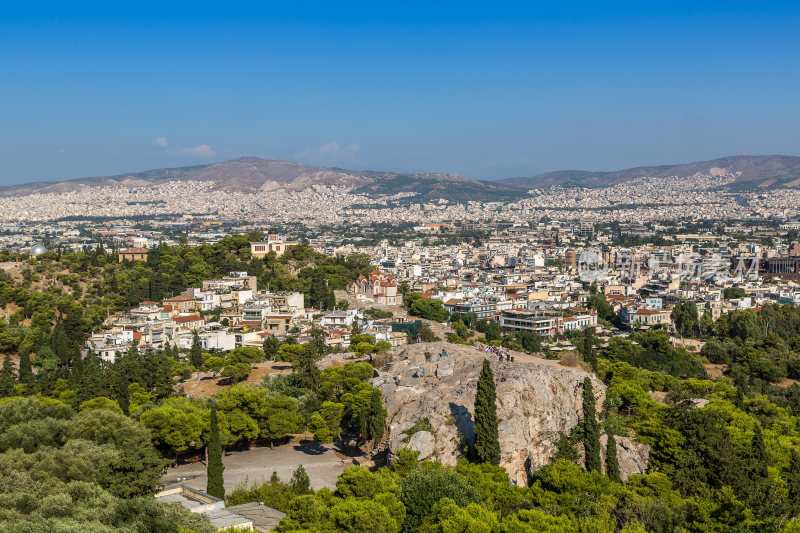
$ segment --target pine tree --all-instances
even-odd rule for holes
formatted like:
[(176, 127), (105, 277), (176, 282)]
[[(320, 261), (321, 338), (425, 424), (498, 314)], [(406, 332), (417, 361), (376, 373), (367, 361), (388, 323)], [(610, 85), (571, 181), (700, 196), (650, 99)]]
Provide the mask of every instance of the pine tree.
[(22, 351), (20, 354), (18, 373), (18, 378), (19, 382), (26, 385), (26, 387), (30, 387), (34, 381), (30, 356), (27, 351)]
[(618, 483), (622, 483), (617, 454), (616, 440), (612, 432), (607, 432), (607, 437), (608, 439), (606, 449), (606, 473), (608, 478), (612, 481)]
[(301, 494), (311, 494), (310, 479), (302, 464), (300, 464), (293, 473), (292, 477), (289, 484), (296, 493)]
[(277, 353), (280, 347), (280, 341), (272, 335), (270, 335), (265, 338), (262, 345), (262, 348), (266, 356), (266, 360), (273, 360)]
[(224, 465), (222, 461), (222, 450), (219, 431), (218, 420), (218, 416), (216, 408), (212, 408), (210, 416), (210, 433), (208, 445), (207, 476), (207, 493), (221, 499), (225, 497), (224, 481), (223, 477)]
[(587, 377), (584, 379), (583, 396), (583, 439), (585, 455), (585, 467), (587, 471), (601, 471), (599, 432), (598, 424), (596, 419), (595, 400), (591, 379)]
[(498, 433), (498, 425), (496, 411), (496, 389), (493, 374), (488, 360), (484, 359), (483, 366), (478, 382), (474, 408), (475, 418), (474, 429), (475, 435), (473, 456), (477, 462), (498, 465), (500, 461), (500, 449)]
[(7, 397), (15, 395), (15, 383), (16, 383), (14, 367), (10, 355), (6, 354), (3, 363), (2, 368), (0, 371), (0, 397)]
[(297, 381), (300, 386), (316, 391), (319, 386), (321, 377), (321, 372), (316, 363), (318, 357), (310, 344), (308, 342), (299, 353), (295, 357), (292, 363), (293, 376)]
[(194, 332), (192, 345), (190, 350), (189, 359), (191, 365), (195, 367), (198, 371), (202, 368), (203, 364), (203, 359), (202, 350), (197, 332)]

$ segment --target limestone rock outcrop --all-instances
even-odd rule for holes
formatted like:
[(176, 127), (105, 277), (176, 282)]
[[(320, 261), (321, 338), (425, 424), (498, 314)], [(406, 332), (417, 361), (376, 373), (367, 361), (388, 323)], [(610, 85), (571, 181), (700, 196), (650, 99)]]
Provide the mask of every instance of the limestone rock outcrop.
[[(626, 481), (631, 474), (637, 474), (646, 473), (650, 449), (649, 445), (641, 443), (630, 437), (615, 436), (618, 462), (622, 479)], [(607, 435), (601, 435), (599, 440), (601, 444), (600, 453), (604, 474), (605, 472), (606, 448), (608, 440)]]
[[(488, 357), (476, 348), (445, 343), (421, 343), (394, 349), (393, 359), (371, 383), (383, 392), (384, 405), (387, 410), (388, 446), (391, 456), (401, 447), (413, 447), (448, 465), (454, 465), (469, 441), (473, 438), (473, 409), (477, 383), (484, 358), (489, 358), (495, 378), (497, 394), (498, 429), (501, 451), (501, 463), (514, 483), (524, 485), (529, 482), (532, 472), (549, 462), (561, 433), (569, 434), (582, 417), (582, 388), (584, 377), (591, 376), (599, 410), (605, 395), (603, 383), (581, 369), (562, 366), (556, 362), (517, 354), (516, 362), (498, 361), (496, 357)], [(618, 445), (620, 466), (625, 476), (645, 471), (647, 460), (629, 461), (626, 450)], [(410, 437), (405, 433), (423, 418), (427, 418), (434, 433), (418, 432)], [(443, 349), (448, 353), (444, 356), (440, 355)], [(637, 453), (643, 450), (639, 444)]]

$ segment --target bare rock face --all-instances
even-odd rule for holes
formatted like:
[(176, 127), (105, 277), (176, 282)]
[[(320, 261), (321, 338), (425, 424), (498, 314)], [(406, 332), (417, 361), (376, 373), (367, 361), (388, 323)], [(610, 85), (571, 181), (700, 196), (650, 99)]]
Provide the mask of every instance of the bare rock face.
[[(647, 470), (650, 449), (649, 445), (641, 443), (630, 437), (615, 436), (617, 451), (617, 456), (621, 477), (626, 482), (629, 476), (635, 474), (645, 474)], [(608, 440), (607, 435), (601, 435), (599, 440), (601, 445), (600, 452), (603, 471), (605, 473), (606, 448)]]
[[(371, 383), (381, 389), (387, 411), (388, 443), (390, 454), (407, 445), (403, 432), (426, 417), (434, 431), (431, 457), (453, 466), (467, 444), (473, 437), (473, 410), (477, 383), (485, 354), (475, 348), (444, 343), (423, 343), (395, 349), (393, 361)], [(498, 425), (502, 464), (515, 484), (526, 485), (533, 471), (547, 464), (555, 451), (555, 444), (562, 432), (568, 435), (582, 417), (582, 385), (585, 377), (591, 376), (599, 408), (604, 398), (605, 387), (600, 381), (581, 369), (561, 366), (557, 362), (527, 357), (530, 362), (521, 362), (522, 355), (517, 353), (516, 362), (499, 362), (496, 357), (489, 357), (496, 383)], [(439, 356), (443, 348), (449, 355)]]
[(427, 459), (434, 452), (435, 444), (435, 438), (433, 434), (425, 430), (421, 430), (413, 434), (406, 445), (411, 449), (419, 452), (418, 458), (421, 460)]

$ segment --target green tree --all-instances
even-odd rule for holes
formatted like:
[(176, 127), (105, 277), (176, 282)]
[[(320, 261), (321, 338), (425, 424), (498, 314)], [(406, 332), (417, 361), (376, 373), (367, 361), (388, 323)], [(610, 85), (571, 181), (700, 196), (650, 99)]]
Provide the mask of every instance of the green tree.
[(754, 432), (749, 451), (749, 460), (748, 465), (750, 469), (752, 476), (759, 479), (766, 479), (768, 475), (767, 469), (769, 461), (760, 423), (756, 422), (754, 426)]
[(127, 417), (118, 411), (105, 409), (87, 409), (79, 414), (73, 423), (68, 435), (70, 439), (79, 439), (91, 441), (99, 445), (113, 447), (117, 452), (109, 457), (105, 464), (93, 465), (100, 472), (104, 473), (103, 484), (110, 492), (120, 497), (129, 497), (152, 494), (158, 485), (167, 462), (157, 451), (152, 444), (150, 432), (138, 422)]
[(246, 380), (253, 368), (247, 363), (234, 363), (232, 364), (226, 364), (222, 371), (222, 376), (229, 378), (231, 383), (235, 384)]
[(614, 316), (612, 307), (602, 294), (591, 294), (587, 301), (587, 308), (592, 309), (597, 310), (598, 318), (607, 321), (612, 321)]
[(333, 442), (333, 437), (323, 417), (320, 414), (316, 413), (311, 416), (308, 425), (308, 430), (312, 432), (317, 443), (326, 444)]
[(203, 357), (202, 348), (200, 342), (199, 337), (196, 331), (193, 334), (193, 339), (192, 344), (189, 355), (189, 361), (192, 366), (199, 371), (203, 368)]
[(28, 390), (33, 385), (34, 379), (32, 371), (32, 366), (30, 356), (28, 352), (24, 351), (20, 353), (18, 369), (18, 379), (20, 383), (25, 385)]
[(278, 339), (271, 335), (268, 335), (264, 340), (262, 347), (265, 354), (267, 360), (273, 360), (278, 352), (281, 343)]
[(125, 415), (129, 415), (130, 403), (130, 397), (129, 382), (127, 376), (122, 372), (118, 371), (116, 377), (115, 389), (117, 402)]
[(368, 440), (379, 441), (382, 437), (384, 432), (385, 426), (386, 411), (382, 405), (382, 392), (378, 389), (373, 387), (370, 398), (368, 428), (368, 432), (366, 436)]
[(310, 479), (302, 464), (300, 464), (293, 473), (289, 483), (292, 488), (298, 494), (307, 494), (311, 493)]
[(477, 385), (474, 409), (475, 413), (473, 455), (476, 462), (498, 465), (500, 460), (500, 449), (498, 433), (498, 424), (496, 410), (496, 387), (493, 374), (488, 360), (484, 358), (483, 365)]
[(608, 439), (606, 449), (606, 473), (609, 479), (617, 483), (621, 483), (622, 482), (618, 460), (617, 452), (616, 440), (612, 432), (607, 432), (607, 437)]
[(210, 431), (209, 440), (207, 446), (207, 493), (220, 499), (224, 499), (225, 493), (223, 474), (225, 468), (222, 459), (222, 448), (221, 444), (217, 408), (212, 408), (210, 414)]
[(800, 455), (795, 448), (791, 449), (788, 468), (783, 477), (786, 481), (788, 493), (789, 504), (795, 513), (800, 512)]
[(590, 377), (585, 377), (583, 385), (583, 438), (585, 457), (585, 467), (587, 471), (601, 471), (599, 432), (599, 426), (596, 417), (595, 397), (593, 391), (592, 383)]
[(578, 345), (580, 353), (581, 353), (584, 359), (591, 367), (593, 372), (597, 372), (597, 358), (594, 345), (594, 327), (586, 327), (581, 336), (580, 341)]
[(0, 397), (6, 397), (13, 396), (15, 392), (15, 386), (16, 380), (14, 366), (9, 354), (6, 354), (3, 363), (2, 368), (0, 371)]
[(204, 366), (206, 370), (212, 372), (213, 376), (216, 377), (226, 365), (226, 361), (224, 358), (216, 356), (211, 356), (206, 358), (204, 362)]
[(403, 525), (403, 530), (408, 532), (415, 531), (424, 519), (431, 511), (433, 506), (443, 498), (451, 498), (458, 506), (463, 507), (479, 500), (478, 492), (464, 477), (455, 472), (441, 468), (420, 468), (412, 471), (401, 481), (401, 499), (406, 508), (406, 519)]
[(316, 391), (319, 387), (320, 383), (320, 371), (316, 363), (319, 357), (311, 347), (307, 346), (303, 346), (292, 362), (292, 367), (293, 373), (296, 377), (299, 385), (305, 388)]
[(404, 447), (398, 450), (395, 458), (392, 462), (392, 468), (396, 473), (402, 477), (404, 477), (414, 470), (419, 467), (419, 451)]
[(518, 343), (524, 348), (526, 352), (535, 353), (541, 351), (541, 336), (536, 333), (527, 331), (520, 331), (515, 333)]

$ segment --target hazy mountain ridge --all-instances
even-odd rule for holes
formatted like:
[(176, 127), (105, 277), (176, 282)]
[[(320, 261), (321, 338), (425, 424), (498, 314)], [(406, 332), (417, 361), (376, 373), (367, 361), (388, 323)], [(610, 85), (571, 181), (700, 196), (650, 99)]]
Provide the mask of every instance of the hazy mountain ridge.
[(586, 187), (604, 187), (643, 177), (659, 178), (670, 177), (687, 177), (697, 174), (724, 174), (735, 175), (737, 184), (758, 187), (767, 187), (784, 186), (795, 187), (800, 186), (800, 157), (772, 155), (770, 156), (734, 156), (699, 162), (684, 164), (637, 167), (618, 171), (604, 172), (595, 172), (575, 170), (554, 171), (530, 177), (521, 177), (499, 180), (499, 182), (515, 187), (530, 188), (541, 188), (556, 185), (574, 185)]
[(374, 171), (356, 171), (339, 168), (317, 167), (300, 163), (253, 157), (244, 157), (206, 165), (159, 169), (109, 176), (82, 178), (56, 182), (40, 182), (0, 187), (0, 198), (38, 193), (60, 193), (85, 190), (94, 187), (133, 187), (173, 180), (189, 180), (211, 182), (219, 190), (238, 191), (303, 190), (316, 185), (334, 185), (352, 188), (357, 193), (371, 195), (389, 195), (412, 192), (420, 199), (444, 198), (456, 201), (514, 199), (525, 195), (527, 190), (558, 185), (572, 185), (586, 187), (605, 187), (642, 177), (688, 177), (697, 174), (734, 175), (736, 188), (800, 187), (800, 157), (786, 156), (734, 156), (707, 161), (676, 165), (646, 166), (611, 172), (597, 172), (570, 170), (550, 172), (531, 177), (521, 177), (490, 181), (473, 180), (457, 174), (443, 173), (416, 174)]
[(243, 157), (222, 162), (199, 166), (159, 169), (142, 172), (103, 177), (82, 178), (58, 182), (38, 182), (0, 188), (0, 197), (41, 193), (57, 193), (83, 190), (89, 187), (101, 187), (142, 186), (170, 180), (188, 180), (212, 182), (219, 190), (236, 191), (304, 190), (315, 185), (334, 185), (354, 188), (360, 193), (377, 195), (394, 194), (402, 192), (415, 192), (428, 199), (466, 196), (473, 199), (493, 199), (524, 194), (523, 190), (506, 185), (475, 181), (456, 174), (442, 173), (413, 174), (373, 171), (355, 171), (338, 168), (324, 168), (293, 162), (253, 157)]

